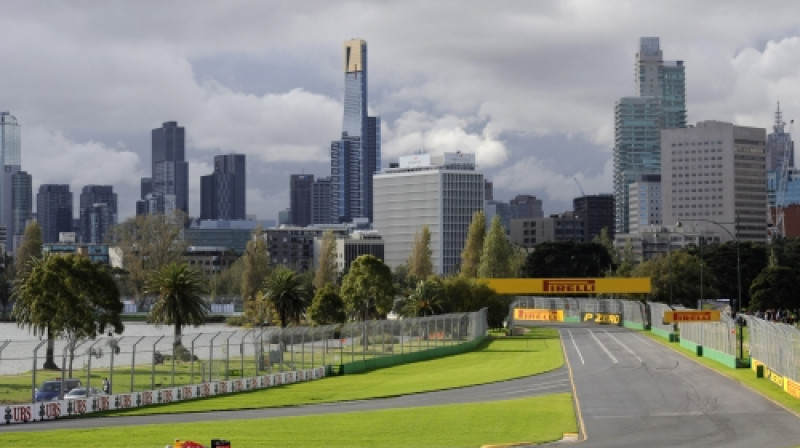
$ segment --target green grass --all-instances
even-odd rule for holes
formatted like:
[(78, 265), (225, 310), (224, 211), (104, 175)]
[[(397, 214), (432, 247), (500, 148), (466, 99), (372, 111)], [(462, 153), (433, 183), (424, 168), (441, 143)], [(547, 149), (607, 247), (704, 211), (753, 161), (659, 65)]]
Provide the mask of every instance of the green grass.
[(366, 373), (327, 378), (323, 380), (288, 385), (249, 392), (121, 411), (111, 411), (112, 415), (135, 415), (186, 412), (197, 412), (289, 406), (393, 396), (494, 382), (536, 374), (552, 370), (564, 364), (558, 333), (552, 328), (535, 328), (526, 337), (506, 337), (492, 338), (472, 352), (438, 359), (397, 366)]
[(560, 439), (564, 432), (576, 432), (576, 427), (570, 394), (555, 394), (547, 396), (476, 404), (442, 406), (302, 417), (289, 417), (270, 419), (150, 425), (131, 427), (15, 433), (7, 432), (2, 435), (4, 446), (25, 447), (57, 446), (61, 448), (80, 447), (128, 448), (133, 447), (163, 447), (177, 439), (195, 441), (208, 446), (212, 437), (230, 440), (233, 447), (242, 448), (273, 446), (334, 447), (475, 447), (485, 444), (528, 442), (541, 443)]

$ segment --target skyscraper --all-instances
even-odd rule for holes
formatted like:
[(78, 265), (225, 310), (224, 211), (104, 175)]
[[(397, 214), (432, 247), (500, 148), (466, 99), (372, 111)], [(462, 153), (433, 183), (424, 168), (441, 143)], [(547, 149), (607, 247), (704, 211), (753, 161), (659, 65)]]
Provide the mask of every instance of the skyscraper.
[(185, 128), (177, 126), (177, 122), (172, 121), (163, 123), (163, 127), (152, 130), (152, 173), (151, 178), (142, 178), (141, 200), (137, 202), (137, 212), (169, 214), (178, 208), (188, 215), (188, 164), (185, 160)]
[(317, 178), (312, 185), (311, 192), (311, 224), (328, 224), (333, 223), (331, 205), (331, 177)]
[(21, 242), (27, 222), (32, 218), (33, 201), (32, 196), (32, 179), (31, 175), (24, 171), (18, 171), (13, 175), (12, 182), (12, 194), (13, 234), (8, 233), (9, 248), (13, 253)]
[(373, 191), (372, 176), (380, 169), (380, 118), (367, 116), (367, 79), (367, 45), (364, 40), (354, 39), (344, 43), (344, 64), (345, 86), (343, 122), (341, 139), (331, 142), (332, 216), (339, 222), (347, 222), (359, 217), (365, 217), (372, 221), (373, 215)]
[(686, 126), (687, 114), (685, 96), (685, 67), (682, 61), (664, 61), (658, 37), (642, 37), (635, 59), (635, 80), (637, 97), (622, 97), (615, 105), (615, 123), (614, 170), (613, 177), (614, 181), (615, 233), (629, 233), (629, 185), (642, 175), (659, 174), (661, 161), (660, 133), (662, 129), (682, 128)]
[(80, 240), (83, 243), (91, 243), (96, 244), (104, 242), (105, 237), (110, 227), (117, 223), (117, 215), (118, 211), (117, 198), (117, 194), (113, 192), (113, 187), (109, 185), (88, 185), (83, 187), (79, 198)]
[(211, 175), (201, 176), (201, 204), (200, 219), (207, 220), (244, 220), (246, 216), (246, 176), (245, 172), (246, 164), (245, 155), (239, 154), (228, 154), (214, 156), (214, 171)]
[(15, 232), (12, 205), (12, 178), (21, 168), (21, 137), (20, 126), (16, 118), (8, 112), (0, 112), (0, 160), (3, 166), (0, 172), (0, 207), (0, 226), (6, 227), (7, 243), (7, 249), (13, 252), (13, 236)]
[(768, 190), (769, 204), (774, 207), (777, 203), (782, 206), (786, 205), (785, 200), (786, 194), (785, 194), (794, 166), (794, 144), (790, 133), (785, 132), (785, 123), (782, 118), (782, 114), (779, 103), (775, 115), (775, 123), (773, 126), (773, 132), (767, 135), (766, 150), (766, 165), (768, 180)]
[(573, 199), (573, 204), (574, 218), (584, 220), (583, 228), (585, 233), (584, 242), (591, 242), (597, 236), (599, 236), (604, 228), (607, 230), (609, 236), (613, 241), (614, 233), (614, 216), (613, 195), (609, 194), (599, 194), (595, 195), (586, 195)]
[(293, 174), (290, 178), (290, 223), (295, 226), (302, 227), (306, 227), (312, 223), (312, 188), (314, 181), (314, 176), (305, 174)]
[(57, 243), (59, 240), (59, 232), (73, 232), (73, 196), (69, 189), (69, 185), (41, 184), (37, 196), (37, 220), (40, 225), (43, 243)]

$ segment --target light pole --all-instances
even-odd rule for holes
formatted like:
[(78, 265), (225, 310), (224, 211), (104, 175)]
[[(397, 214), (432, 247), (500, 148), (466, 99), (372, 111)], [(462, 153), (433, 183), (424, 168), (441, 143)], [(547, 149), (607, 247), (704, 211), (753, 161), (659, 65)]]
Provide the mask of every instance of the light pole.
[[(691, 221), (696, 221), (707, 222), (718, 226), (734, 239), (736, 246), (736, 260), (737, 282), (737, 296), (736, 303), (732, 310), (733, 315), (739, 325), (738, 339), (739, 351), (738, 359), (744, 360), (743, 351), (743, 321), (738, 315), (742, 305), (741, 267), (739, 231), (739, 217), (737, 213), (735, 222), (719, 222), (708, 219), (695, 218)], [(735, 226), (733, 233), (723, 225), (731, 225)], [(702, 293), (702, 254), (701, 256), (701, 295)]]

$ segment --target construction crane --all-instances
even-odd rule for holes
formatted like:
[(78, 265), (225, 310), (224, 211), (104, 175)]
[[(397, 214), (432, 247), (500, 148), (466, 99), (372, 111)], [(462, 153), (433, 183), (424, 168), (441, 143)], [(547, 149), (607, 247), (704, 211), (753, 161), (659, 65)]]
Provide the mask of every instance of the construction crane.
[(574, 180), (576, 184), (581, 195), (582, 196), (586, 196), (586, 195), (579, 182), (576, 177), (573, 177)]

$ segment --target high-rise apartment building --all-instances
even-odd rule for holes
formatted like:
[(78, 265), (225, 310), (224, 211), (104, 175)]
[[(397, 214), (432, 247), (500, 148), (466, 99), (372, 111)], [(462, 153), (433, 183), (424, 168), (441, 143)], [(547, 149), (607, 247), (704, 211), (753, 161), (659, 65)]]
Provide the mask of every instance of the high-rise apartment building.
[(384, 237), (386, 265), (393, 267), (406, 263), (413, 247), (415, 235), (422, 231), (423, 226), (427, 225), (431, 235), (432, 260), (435, 273), (448, 275), (457, 273), (460, 267), (461, 255), (474, 212), (483, 209), (485, 185), (483, 174), (476, 170), (474, 154), (459, 153), (446, 153), (442, 156), (417, 155), (401, 157), (398, 168), (388, 168), (375, 175), (375, 215), (374, 228)]
[(73, 196), (69, 189), (69, 185), (51, 184), (41, 184), (37, 196), (37, 220), (40, 225), (43, 243), (55, 243), (59, 241), (59, 232), (73, 232)]
[(214, 171), (211, 175), (201, 176), (201, 201), (200, 220), (246, 220), (246, 162), (245, 155), (239, 154), (229, 154), (214, 156)]
[(309, 174), (294, 174), (290, 176), (290, 223), (295, 226), (302, 227), (306, 227), (312, 223), (312, 198), (313, 192), (314, 176)]
[(344, 42), (344, 66), (345, 88), (343, 122), (341, 138), (331, 143), (331, 174), (332, 216), (336, 222), (348, 222), (355, 218), (367, 218), (372, 222), (373, 216), (373, 174), (379, 170), (381, 165), (380, 118), (368, 116), (367, 107), (368, 90), (367, 51), (366, 40), (355, 39)]
[(636, 97), (625, 97), (616, 102), (615, 109), (614, 185), (615, 221), (615, 233), (628, 233), (630, 220), (629, 185), (642, 175), (659, 174), (661, 161), (660, 134), (661, 129), (682, 128), (686, 126), (687, 114), (685, 95), (685, 67), (682, 61), (664, 61), (658, 37), (642, 37), (635, 59), (635, 71)]
[(335, 222), (332, 217), (331, 200), (332, 181), (330, 177), (316, 178), (311, 187), (311, 224), (331, 224)]
[(173, 213), (176, 209), (188, 214), (188, 164), (185, 160), (185, 129), (177, 125), (177, 122), (172, 121), (163, 123), (163, 127), (152, 130), (152, 173), (151, 178), (143, 178), (141, 184), (141, 200), (137, 202), (137, 212), (168, 214)]
[(87, 185), (82, 188), (79, 200), (79, 211), (80, 221), (79, 234), (81, 243), (94, 244), (98, 244), (103, 243), (110, 228), (117, 223), (118, 209), (117, 198), (117, 194), (113, 192), (113, 186), (109, 185)]
[[(661, 132), (662, 162), (662, 214), (664, 223), (690, 225), (704, 229), (710, 234), (718, 233), (722, 242), (732, 240), (734, 234), (739, 240), (765, 242), (767, 237), (766, 160), (765, 154), (766, 132), (764, 128), (745, 127), (717, 121), (703, 121), (690, 128), (665, 130)], [(720, 231), (720, 226), (728, 231)]]

